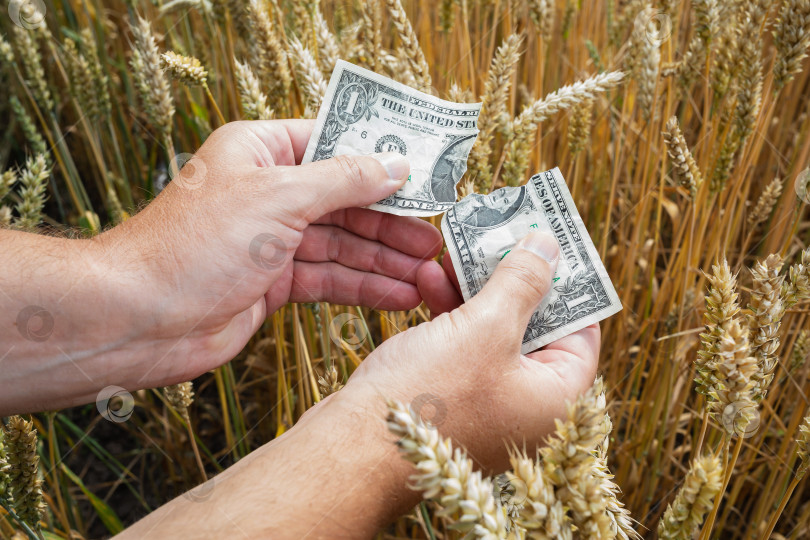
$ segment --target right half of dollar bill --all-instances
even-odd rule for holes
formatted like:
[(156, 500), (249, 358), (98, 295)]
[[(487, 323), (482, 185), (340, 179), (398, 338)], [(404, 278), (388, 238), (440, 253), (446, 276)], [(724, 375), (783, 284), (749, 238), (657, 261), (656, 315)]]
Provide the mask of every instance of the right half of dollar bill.
[(471, 194), (455, 204), (442, 219), (442, 231), (465, 301), (479, 292), (502, 260), (521, 238), (533, 231), (544, 231), (553, 235), (559, 243), (560, 255), (551, 290), (532, 316), (523, 338), (522, 353), (528, 353), (620, 311), (623, 307), (572, 199), (559, 168), (534, 175), (525, 186), (501, 188), (487, 195)]

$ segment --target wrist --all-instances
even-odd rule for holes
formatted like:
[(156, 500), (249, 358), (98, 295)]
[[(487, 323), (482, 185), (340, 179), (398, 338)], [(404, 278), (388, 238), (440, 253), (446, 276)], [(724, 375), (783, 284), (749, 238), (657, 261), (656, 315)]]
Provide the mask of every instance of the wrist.
[[(415, 472), (410, 464), (402, 459), (395, 444), (396, 438), (387, 430), (385, 422), (386, 407), (380, 396), (355, 394), (345, 388), (312, 408), (290, 432), (289, 446), (307, 463), (319, 463), (324, 473), (321, 485), (319, 505), (320, 516), (314, 516), (312, 524), (322, 518), (323, 528), (313, 532), (315, 537), (333, 537), (340, 532), (351, 531), (351, 537), (370, 537), (383, 527), (415, 505), (420, 499), (420, 495), (408, 487), (408, 477)], [(300, 448), (310, 448), (308, 455), (301, 455)]]
[[(8, 390), (0, 401), (0, 407), (5, 411), (23, 412), (56, 408), (94, 401), (99, 390), (119, 381), (125, 367), (114, 362), (134, 339), (138, 331), (131, 321), (130, 302), (138, 287), (131, 277), (115, 273), (96, 240), (58, 238), (13, 231), (0, 231), (4, 247), (13, 257), (14, 265), (0, 265), (0, 285), (7, 297), (4, 304), (2, 337), (9, 350), (4, 359), (4, 381)], [(44, 393), (32, 392), (33, 380), (38, 388), (59, 388), (59, 392)]]

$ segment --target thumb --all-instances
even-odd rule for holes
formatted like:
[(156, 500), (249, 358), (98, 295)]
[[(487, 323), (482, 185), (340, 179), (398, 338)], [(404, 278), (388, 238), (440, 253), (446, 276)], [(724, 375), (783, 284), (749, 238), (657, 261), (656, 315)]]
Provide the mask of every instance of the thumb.
[(407, 158), (396, 152), (388, 152), (365, 156), (352, 156), (342, 155), (330, 159), (293, 167), (281, 167), (281, 182), (290, 189), (291, 196), (285, 200), (285, 205), (293, 214), (310, 222), (330, 212), (344, 208), (364, 206), (374, 203), (396, 192), (408, 178), (410, 168)]
[(521, 239), (498, 265), (495, 271), (483, 288), (469, 303), (480, 302), (484, 305), (493, 307), (501, 317), (513, 322), (515, 326), (522, 332), (525, 328), (531, 316), (550, 289), (559, 256), (559, 246), (555, 237), (545, 232), (534, 232)]

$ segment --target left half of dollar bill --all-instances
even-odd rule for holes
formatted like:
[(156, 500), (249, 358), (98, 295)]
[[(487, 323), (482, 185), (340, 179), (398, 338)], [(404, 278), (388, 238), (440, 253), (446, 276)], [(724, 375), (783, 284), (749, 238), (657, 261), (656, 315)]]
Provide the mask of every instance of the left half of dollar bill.
[(339, 59), (333, 72), (303, 159), (303, 164), (342, 155), (367, 155), (380, 152), (399, 152), (409, 160), (411, 170), (409, 180), (394, 194), (368, 207), (373, 209), (398, 215), (429, 216), (440, 214), (450, 209), (456, 200), (456, 185), (466, 170), (468, 155), (478, 134), (477, 121), (482, 103), (466, 104), (445, 101)]

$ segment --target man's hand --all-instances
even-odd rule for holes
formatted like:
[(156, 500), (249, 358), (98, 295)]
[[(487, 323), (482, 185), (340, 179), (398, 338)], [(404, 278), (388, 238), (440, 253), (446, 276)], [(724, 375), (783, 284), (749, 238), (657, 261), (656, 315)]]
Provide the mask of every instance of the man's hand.
[[(420, 266), (417, 282), (426, 302), (437, 311), (452, 310), (386, 341), (364, 360), (343, 389), (310, 409), (292, 429), (194, 491), (167, 504), (125, 532), (127, 538), (189, 536), (188, 522), (212, 537), (225, 536), (235, 522), (246, 536), (282, 538), (368, 538), (419, 501), (420, 495), (409, 488), (408, 476), (417, 471), (399, 456), (392, 435), (386, 431), (384, 398), (395, 398), (420, 409), (426, 420), (432, 420), (442, 436), (450, 436), (456, 446), (464, 446), (477, 466), (491, 473), (506, 470), (508, 444), (526, 445), (530, 453), (554, 428), (554, 418), (564, 416), (566, 400), (572, 400), (594, 383), (599, 347), (599, 326), (594, 324), (529, 355), (519, 354), (523, 334), (532, 313), (550, 287), (558, 254), (554, 238), (536, 232), (511, 251), (479, 294), (461, 307), (452, 271), (445, 273), (435, 262)], [(212, 494), (200, 503), (195, 492)]]
[[(394, 193), (408, 179), (408, 161), (398, 154), (337, 158), (299, 166), (313, 126), (312, 120), (233, 122), (215, 131), (155, 201), (131, 219), (89, 241), (73, 241), (2, 231), (7, 252), (21, 254), (6, 271), (0, 268), (0, 288), (11, 298), (1, 340), (11, 348), (4, 362), (6, 374), (19, 375), (18, 392), (1, 392), (0, 413), (27, 412), (92, 401), (101, 388), (114, 384), (132, 390), (186, 381), (235, 357), (269, 314), (286, 303), (323, 301), (393, 310), (414, 308), (422, 301), (415, 282), (419, 266), (439, 252), (442, 236), (432, 225), (418, 219), (398, 217), (360, 208)], [(33, 304), (53, 323), (47, 339), (36, 341), (22, 337), (16, 315)], [(32, 393), (22, 381), (35, 379), (46, 392)], [(40, 358), (42, 369), (32, 361)]]
[[(503, 470), (508, 464), (507, 441), (534, 448), (554, 429), (554, 419), (565, 415), (565, 403), (590, 387), (595, 378), (600, 342), (599, 325), (595, 324), (550, 344), (538, 351), (523, 356), (520, 351), (523, 335), (532, 314), (550, 289), (558, 258), (558, 245), (553, 237), (544, 233), (533, 233), (525, 238), (505, 257), (480, 293), (461, 306), (386, 341), (371, 354), (353, 374), (343, 392), (360, 407), (374, 408), (381, 417), (383, 398), (394, 398), (422, 409), (424, 419), (433, 421), (441, 432), (466, 448), (478, 465), (486, 469)], [(455, 273), (450, 265), (443, 271), (435, 262), (420, 267), (418, 283), (424, 298), (435, 314), (454, 308), (460, 302)]]
[(340, 157), (298, 167), (314, 124), (310, 121), (286, 121), (234, 122), (217, 130), (151, 205), (102, 240), (110, 246), (131, 235), (137, 241), (120, 243), (133, 253), (152, 253), (148, 261), (152, 277), (153, 304), (145, 308), (156, 316), (147, 326), (158, 330), (154, 340), (166, 342), (179, 353), (156, 366), (145, 386), (155, 386), (157, 381), (185, 381), (234, 357), (270, 314), (286, 303), (324, 301), (394, 310), (414, 308), (422, 301), (415, 284), (417, 271), (423, 261), (436, 255), (441, 246), (441, 235), (429, 224), (415, 218), (404, 218), (354, 207), (371, 204), (395, 192), (408, 179), (408, 161), (399, 154), (380, 154), (375, 157)]

